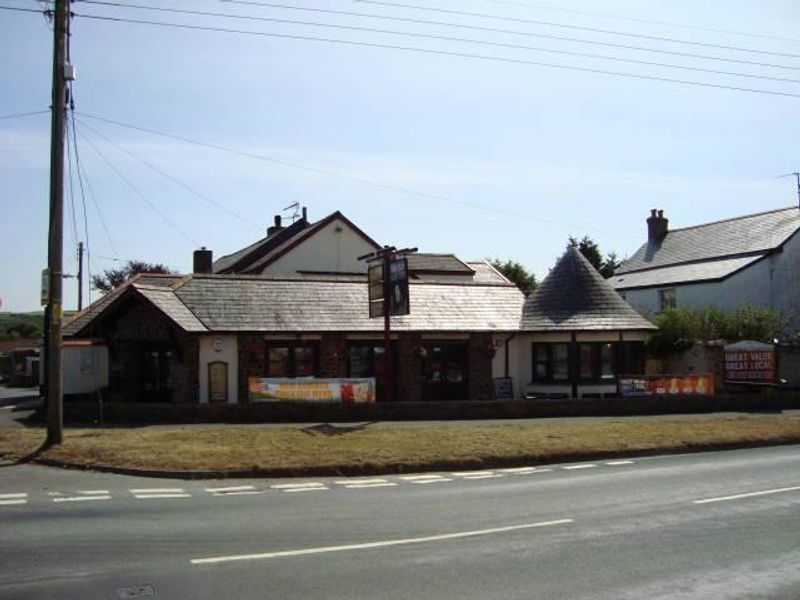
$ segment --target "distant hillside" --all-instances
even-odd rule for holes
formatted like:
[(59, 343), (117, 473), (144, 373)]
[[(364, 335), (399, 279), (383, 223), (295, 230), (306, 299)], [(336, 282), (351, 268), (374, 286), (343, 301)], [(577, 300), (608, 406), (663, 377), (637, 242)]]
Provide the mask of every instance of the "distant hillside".
[(0, 339), (29, 338), (34, 338), (42, 336), (43, 322), (43, 311), (33, 311), (35, 312), (22, 313), (0, 312)]

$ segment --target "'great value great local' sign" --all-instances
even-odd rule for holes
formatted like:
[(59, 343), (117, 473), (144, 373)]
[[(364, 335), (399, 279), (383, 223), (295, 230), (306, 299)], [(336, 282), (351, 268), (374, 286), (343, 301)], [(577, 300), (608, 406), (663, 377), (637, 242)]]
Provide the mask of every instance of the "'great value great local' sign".
[(776, 372), (775, 347), (769, 344), (765, 344), (753, 341), (744, 341), (724, 347), (725, 362), (725, 379), (731, 381), (766, 382), (771, 382), (775, 380)]

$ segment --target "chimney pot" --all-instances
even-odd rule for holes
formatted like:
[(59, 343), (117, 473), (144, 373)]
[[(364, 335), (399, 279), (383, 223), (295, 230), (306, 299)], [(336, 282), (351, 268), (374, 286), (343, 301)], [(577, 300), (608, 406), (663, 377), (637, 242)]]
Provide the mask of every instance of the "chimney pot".
[(213, 271), (213, 252), (204, 246), (199, 250), (195, 250), (193, 254), (193, 273), (198, 274), (211, 274)]
[(651, 216), (647, 219), (648, 233), (648, 242), (661, 243), (668, 233), (668, 219), (664, 217), (664, 210), (651, 209)]

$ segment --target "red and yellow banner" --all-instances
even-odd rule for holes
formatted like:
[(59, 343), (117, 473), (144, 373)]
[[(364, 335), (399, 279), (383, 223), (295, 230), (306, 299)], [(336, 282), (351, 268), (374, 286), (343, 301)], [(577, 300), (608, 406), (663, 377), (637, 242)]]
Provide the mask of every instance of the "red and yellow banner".
[(375, 378), (345, 379), (303, 379), (281, 378), (253, 378), (249, 379), (249, 402), (302, 402), (325, 403), (370, 403), (375, 402)]

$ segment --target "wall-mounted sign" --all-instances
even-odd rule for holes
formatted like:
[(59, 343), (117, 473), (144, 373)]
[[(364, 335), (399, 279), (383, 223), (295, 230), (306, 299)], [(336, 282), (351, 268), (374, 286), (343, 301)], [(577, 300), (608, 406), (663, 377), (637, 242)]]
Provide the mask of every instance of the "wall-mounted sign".
[(774, 382), (776, 378), (776, 366), (775, 347), (770, 344), (765, 344), (753, 341), (744, 341), (725, 346), (724, 350), (725, 366), (725, 380), (739, 382)]
[(714, 374), (698, 374), (696, 375), (688, 375), (672, 376), (668, 375), (623, 377), (618, 380), (619, 393), (623, 396), (647, 396), (662, 395), (666, 396), (679, 395), (699, 395), (703, 396), (714, 395)]
[(219, 338), (215, 338), (212, 343), (212, 347), (215, 352), (222, 352), (224, 349), (224, 341)]
[(286, 401), (320, 403), (370, 403), (375, 402), (376, 393), (375, 378), (329, 379), (258, 378), (249, 378), (249, 397), (251, 402), (282, 402)]

